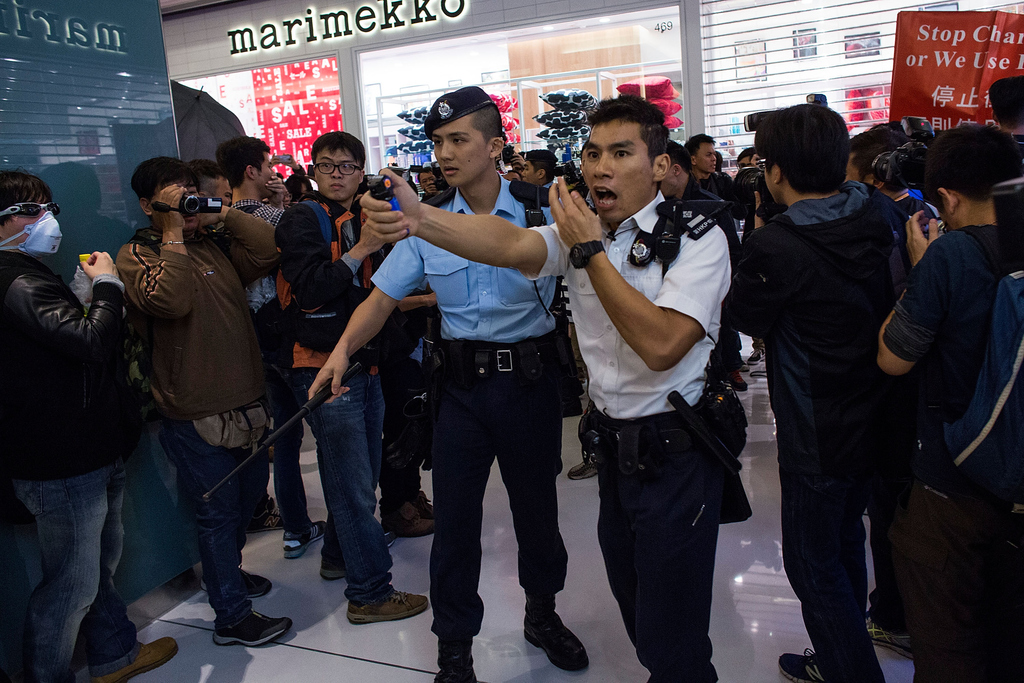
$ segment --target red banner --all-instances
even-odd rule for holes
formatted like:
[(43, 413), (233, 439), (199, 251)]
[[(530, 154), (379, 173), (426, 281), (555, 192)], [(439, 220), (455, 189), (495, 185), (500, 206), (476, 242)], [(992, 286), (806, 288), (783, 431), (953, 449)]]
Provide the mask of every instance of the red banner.
[(274, 155), (291, 154), (298, 163), (304, 166), (309, 162), (312, 143), (323, 133), (343, 130), (339, 95), (337, 58), (328, 58), (253, 70), (252, 76), (258, 124), (261, 128), (262, 138), (271, 148)]
[(932, 12), (907, 11), (898, 13), (892, 83), (891, 115), (895, 121), (905, 116), (926, 117), (936, 130), (953, 128), (965, 122), (992, 123), (992, 112), (988, 97), (989, 88), (994, 81), (1007, 77), (1024, 75), (1024, 15), (993, 11), (983, 12)]

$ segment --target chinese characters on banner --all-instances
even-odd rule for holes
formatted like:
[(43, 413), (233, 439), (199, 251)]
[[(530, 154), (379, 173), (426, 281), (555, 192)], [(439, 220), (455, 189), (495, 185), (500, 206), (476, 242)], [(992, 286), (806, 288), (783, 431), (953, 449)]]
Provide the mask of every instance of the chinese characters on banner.
[[(340, 100), (337, 58), (327, 58), (184, 81), (185, 85), (208, 92), (223, 105), (237, 115), (247, 135), (263, 139), (271, 148), (274, 155), (291, 154), (297, 163), (304, 167), (311, 162), (309, 157), (312, 144), (321, 133), (343, 130)], [(288, 173), (282, 165), (277, 170)]]
[(343, 130), (339, 94), (337, 58), (327, 58), (253, 70), (252, 77), (257, 121), (262, 131), (262, 138), (271, 148), (274, 155), (289, 154), (302, 166), (311, 163), (310, 152), (313, 142), (323, 133)]
[(936, 130), (953, 128), (965, 122), (992, 123), (992, 112), (987, 95), (992, 82), (1006, 77), (1024, 75), (1024, 15), (992, 11), (984, 12), (925, 12), (909, 11), (898, 13), (892, 83), (891, 110), (893, 120), (908, 116), (926, 117)]

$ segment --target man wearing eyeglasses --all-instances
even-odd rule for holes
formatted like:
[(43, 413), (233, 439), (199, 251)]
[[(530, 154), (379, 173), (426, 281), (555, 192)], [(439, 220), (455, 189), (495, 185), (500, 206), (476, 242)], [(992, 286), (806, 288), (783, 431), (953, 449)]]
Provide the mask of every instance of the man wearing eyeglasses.
[(18, 171), (1, 171), (0, 176), (0, 374), (3, 384), (0, 400), (0, 476), (35, 518), (42, 560), (42, 577), (29, 599), (25, 629), (24, 668), (26, 682), (75, 680), (70, 665), (80, 627), (87, 646), (87, 659), (93, 682), (121, 681), (165, 663), (178, 651), (174, 639), (166, 638), (142, 645), (111, 580), (122, 550), (121, 506), (125, 482), (124, 460), (136, 444), (123, 424), (116, 382), (115, 357), (120, 339), (124, 289), (109, 253), (95, 252), (80, 266), (93, 283), (92, 303), (85, 316), (79, 299), (40, 259), (57, 251), (62, 237), (49, 187), (37, 177)]
[[(364, 175), (365, 149), (359, 140), (346, 132), (330, 132), (319, 137), (311, 147), (312, 175), (319, 189), (285, 211), (275, 232), (281, 259), (278, 285), (279, 299), (292, 324), (278, 359), (286, 379), (302, 404), (313, 381), (346, 327), (351, 314), (370, 292), (370, 275), (381, 260), (382, 241), (371, 233), (360, 229), (360, 209), (355, 199)], [(317, 456), (329, 517), (322, 553), (320, 575), (329, 581), (347, 576), (348, 620), (356, 624), (395, 620), (417, 615), (427, 609), (427, 597), (395, 590), (390, 581), (392, 561), (380, 523), (375, 519), (376, 491), (381, 469), (384, 402), (377, 366), (380, 356), (376, 338), (357, 355), (366, 371), (352, 379), (345, 401), (336, 401), (311, 413), (308, 419), (317, 443)]]

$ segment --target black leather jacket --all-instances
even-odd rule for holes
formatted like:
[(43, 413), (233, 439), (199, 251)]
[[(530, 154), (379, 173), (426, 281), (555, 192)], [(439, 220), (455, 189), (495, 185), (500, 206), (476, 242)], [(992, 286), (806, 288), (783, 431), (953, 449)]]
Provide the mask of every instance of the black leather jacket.
[(0, 444), (0, 458), (7, 473), (15, 479), (46, 480), (67, 478), (91, 472), (127, 455), (127, 442), (115, 372), (122, 326), (123, 295), (117, 284), (107, 282), (95, 285), (89, 315), (83, 315), (82, 305), (63, 281), (39, 261), (22, 253), (0, 253)]

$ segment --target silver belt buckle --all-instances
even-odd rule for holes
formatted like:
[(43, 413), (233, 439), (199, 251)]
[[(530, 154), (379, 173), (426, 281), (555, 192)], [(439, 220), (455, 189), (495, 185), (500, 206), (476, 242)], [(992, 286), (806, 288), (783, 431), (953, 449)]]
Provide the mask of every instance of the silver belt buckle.
[(500, 372), (510, 372), (513, 370), (512, 359), (512, 351), (509, 349), (501, 349), (496, 351), (497, 369)]

